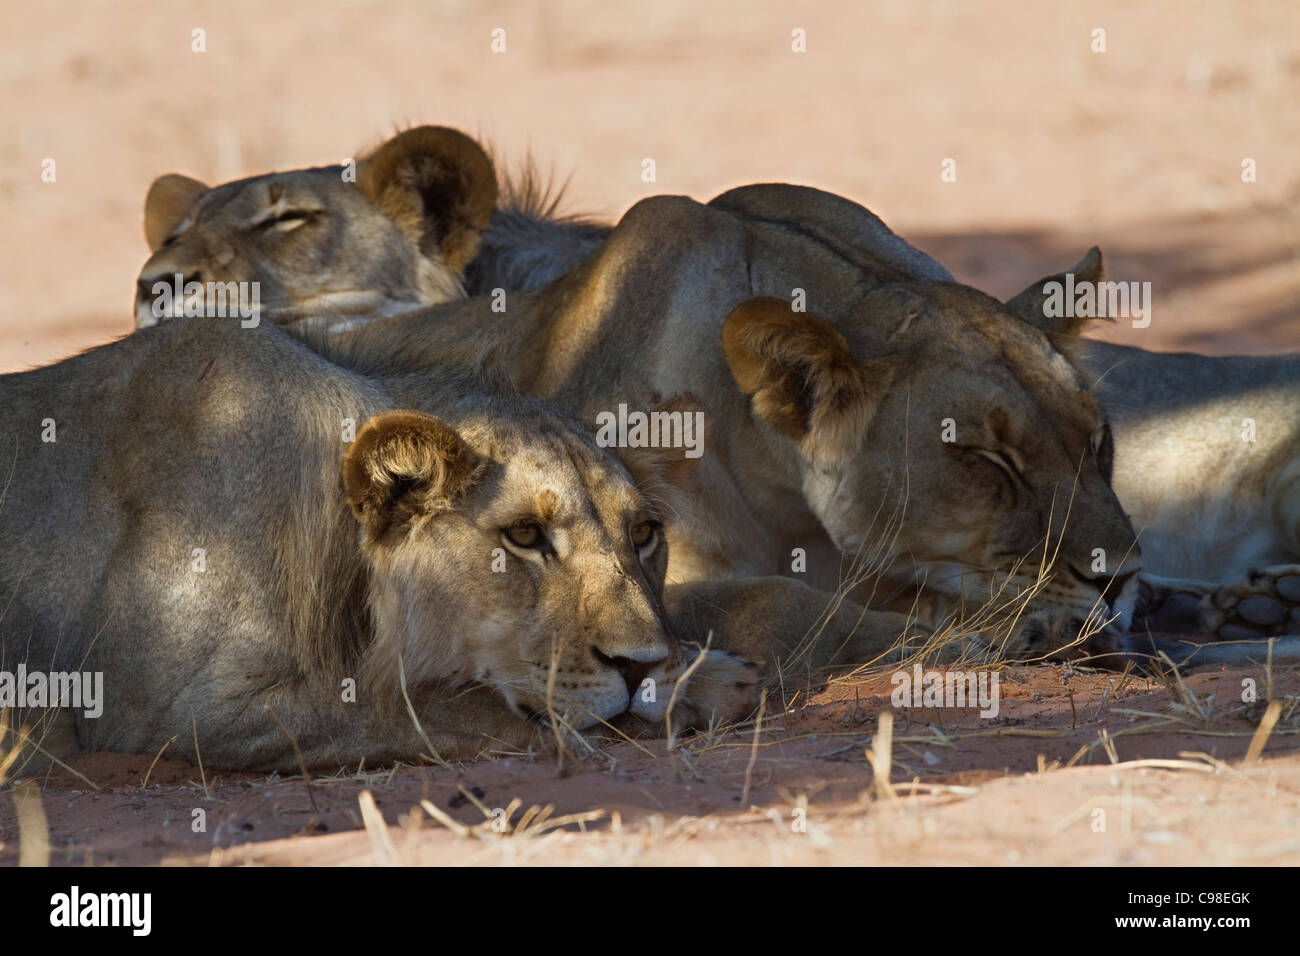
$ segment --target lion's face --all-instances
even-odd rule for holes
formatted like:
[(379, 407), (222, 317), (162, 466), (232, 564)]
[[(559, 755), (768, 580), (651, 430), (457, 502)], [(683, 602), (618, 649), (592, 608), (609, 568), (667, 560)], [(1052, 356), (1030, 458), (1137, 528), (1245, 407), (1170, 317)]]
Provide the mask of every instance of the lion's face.
[[(441, 421), (406, 411), (373, 418), (357, 437), (344, 463), (344, 487), (363, 528), (364, 548), (371, 566), (371, 602), (377, 639), (371, 670), (379, 684), (393, 686), (404, 669), (408, 687), (430, 682), (490, 684), (519, 714), (543, 719), (555, 715), (578, 729), (628, 711), (651, 720), (661, 717), (683, 666), (681, 647), (670, 635), (661, 597), (668, 552), (659, 518), (616, 459), (599, 451), (578, 429), (555, 416), (548, 424), (530, 420), (526, 432), (499, 410), (490, 418), (477, 414), (454, 430)], [(426, 622), (454, 620), (455, 626), (434, 629)]]
[(1036, 602), (1077, 610), (1082, 617), (1115, 601), (1122, 616), (1130, 613), (1139, 554), (1131, 527), (1109, 484), (1112, 444), (1102, 412), (1069, 362), (1037, 331), (982, 293), (956, 284), (910, 282), (872, 291), (837, 327), (775, 299), (751, 300), (731, 313), (724, 328), (724, 346), (733, 372), (756, 415), (798, 444), (806, 500), (839, 549), (852, 559), (911, 575), (928, 589), (982, 604), (993, 596), (1009, 597), (1033, 587)]
[[(423, 126), (398, 135), (356, 165), (292, 171), (247, 178), (212, 188), (175, 173), (154, 181), (145, 203), (145, 234), (153, 253), (138, 276), (135, 309), (137, 328), (187, 314), (233, 314), (235, 305), (256, 303), (260, 318), (282, 324), (316, 316), (335, 317), (339, 324), (399, 312), (462, 297), (461, 273), (474, 254), (496, 201), (497, 188), (492, 163), (476, 142), (453, 130)], [(174, 290), (179, 281), (181, 296), (163, 294), (158, 282)]]

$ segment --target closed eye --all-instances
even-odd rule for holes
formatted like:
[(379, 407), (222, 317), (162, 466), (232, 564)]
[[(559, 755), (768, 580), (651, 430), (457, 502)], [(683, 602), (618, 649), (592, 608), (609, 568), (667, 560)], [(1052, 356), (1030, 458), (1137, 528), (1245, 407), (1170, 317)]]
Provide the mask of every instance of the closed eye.
[(316, 218), (319, 214), (317, 210), (299, 209), (286, 209), (271, 217), (262, 220), (253, 227), (258, 231), (270, 231), (285, 232), (296, 228)]
[(975, 453), (991, 461), (1007, 473), (1010, 477), (1023, 479), (1023, 468), (1017, 457), (1010, 453), (992, 449), (976, 448)]
[(1113, 470), (1114, 452), (1114, 444), (1110, 426), (1107, 423), (1092, 433), (1090, 441), (1092, 452), (1101, 473), (1107, 481), (1111, 480)]

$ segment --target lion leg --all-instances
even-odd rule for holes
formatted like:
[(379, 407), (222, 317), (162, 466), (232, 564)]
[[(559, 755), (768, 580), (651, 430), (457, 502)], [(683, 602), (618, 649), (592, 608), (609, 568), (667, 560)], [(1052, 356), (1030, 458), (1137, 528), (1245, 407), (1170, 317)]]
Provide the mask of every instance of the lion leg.
[(853, 667), (879, 660), (902, 644), (902, 638), (918, 631), (914, 623), (901, 614), (871, 611), (853, 602), (816, 590), (788, 577), (725, 579), (667, 585), (664, 600), (676, 636), (687, 645), (687, 660), (694, 663), (707, 643), (709, 650), (694, 669), (673, 707), (673, 729), (699, 728), (742, 720), (753, 712), (759, 701), (761, 670), (768, 664), (809, 672), (831, 666)]
[(1091, 660), (1095, 664), (1117, 670), (1130, 665), (1147, 672), (1159, 671), (1171, 664), (1183, 671), (1207, 666), (1220, 667), (1242, 667), (1268, 664), (1287, 665), (1300, 663), (1300, 636), (1286, 636), (1247, 641), (1198, 642), (1194, 639), (1181, 639), (1165, 635), (1130, 633), (1107, 635), (1106, 647)]
[(665, 603), (678, 639), (703, 645), (710, 630), (713, 634), (713, 646), (748, 660), (768, 664), (779, 661), (806, 663), (813, 669), (834, 665), (856, 666), (879, 659), (920, 629), (903, 614), (868, 610), (847, 599), (811, 588), (792, 578), (771, 576), (759, 578), (726, 579), (670, 585), (665, 590)]
[[(1285, 564), (1251, 570), (1242, 580), (1227, 584), (1174, 580), (1144, 576), (1142, 583), (1142, 604), (1146, 610), (1144, 623), (1151, 632), (1194, 633), (1209, 635), (1220, 641), (1257, 640), (1269, 637), (1300, 634), (1300, 564)], [(1300, 556), (1300, 456), (1290, 460), (1273, 478), (1267, 491), (1273, 523), (1284, 548)]]
[(491, 751), (545, 749), (552, 738), (538, 723), (514, 713), (496, 692), (481, 685), (459, 691), (410, 690), (415, 719), (402, 700), (367, 700), (366, 688), (360, 688), (358, 703), (343, 703), (334, 688), (315, 686), (262, 694), (234, 708), (201, 708), (178, 715), (173, 726), (155, 731), (160, 739), (134, 740), (127, 745), (132, 752), (156, 751), (169, 735), (175, 737), (167, 755), (226, 770), (297, 772), (302, 764), (312, 771), (387, 765), (396, 762), (420, 763), (424, 758), (466, 762)]
[(1277, 532), (1289, 551), (1300, 559), (1300, 455), (1296, 455), (1274, 475), (1266, 492), (1270, 502), (1271, 515)]
[(1251, 571), (1243, 580), (1226, 585), (1205, 582), (1142, 576), (1140, 612), (1135, 622), (1135, 628), (1152, 632), (1198, 634), (1224, 641), (1260, 639), (1276, 636), (1300, 634), (1300, 565), (1280, 565)]

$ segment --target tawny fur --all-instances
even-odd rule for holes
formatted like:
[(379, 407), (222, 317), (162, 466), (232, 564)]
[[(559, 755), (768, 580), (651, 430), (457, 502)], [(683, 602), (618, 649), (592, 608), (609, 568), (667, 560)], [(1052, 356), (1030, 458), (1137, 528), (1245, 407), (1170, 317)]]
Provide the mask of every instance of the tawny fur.
[(171, 286), (176, 275), (206, 283), (258, 283), (262, 320), (286, 325), (310, 320), (339, 326), (463, 297), (461, 274), (476, 253), (496, 205), (498, 190), (492, 161), (474, 140), (453, 129), (424, 126), (403, 131), (361, 158), (354, 169), (334, 166), (269, 173), (208, 188), (196, 180), (170, 173), (156, 180), (146, 199), (144, 229), (152, 254), (140, 271), (136, 305), (137, 327), (157, 324), (152, 288), (159, 280)]
[[(0, 377), (6, 414), (0, 440), (11, 456), (0, 524), (0, 583), (8, 597), (0, 632), (0, 667), (103, 673), (103, 716), (75, 715), (76, 738), (82, 748), (156, 754), (162, 747), (211, 768), (285, 770), (297, 767), (295, 743), (310, 767), (332, 769), (430, 757), (463, 760), (495, 748), (542, 747), (554, 738), (534, 718), (550, 714), (579, 730), (612, 718), (658, 721), (693, 652), (679, 644), (661, 602), (667, 547), (633, 546), (630, 529), (663, 518), (618, 461), (552, 405), (499, 389), (474, 369), (428, 368), (414, 374), (363, 376), (332, 364), (271, 324), (245, 329), (234, 322), (180, 319), (44, 368)], [(677, 727), (743, 717), (754, 703), (754, 670), (742, 660), (715, 652), (681, 696)], [(555, 543), (547, 558), (510, 548), (502, 529), (535, 521)], [(657, 700), (633, 696), (624, 667), (658, 683)]]

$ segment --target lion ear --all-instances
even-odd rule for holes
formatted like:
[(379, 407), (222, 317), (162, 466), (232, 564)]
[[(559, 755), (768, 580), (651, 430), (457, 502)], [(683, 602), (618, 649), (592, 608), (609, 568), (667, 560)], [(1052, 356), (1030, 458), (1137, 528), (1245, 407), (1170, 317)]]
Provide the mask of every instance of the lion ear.
[(144, 234), (151, 251), (157, 251), (176, 227), (183, 221), (197, 199), (207, 191), (209, 187), (194, 179), (178, 174), (166, 174), (154, 180), (147, 194), (144, 209)]
[(397, 411), (374, 416), (363, 427), (343, 459), (342, 480), (347, 499), (357, 517), (374, 541), (393, 527), (406, 528), (427, 517), (451, 509), (482, 473), (483, 461), (453, 429), (438, 419), (417, 412)]
[(448, 267), (459, 272), (473, 259), (497, 200), (498, 188), (493, 165), (483, 148), (473, 139), (456, 130), (444, 127), (420, 126), (398, 134), (361, 161), (356, 182), (369, 199), (417, 240), (424, 255), (438, 254)]
[(892, 375), (885, 362), (861, 362), (854, 358), (844, 337), (828, 322), (815, 314), (793, 311), (788, 300), (764, 297), (743, 302), (729, 314), (723, 325), (723, 349), (734, 380), (744, 394), (750, 396), (753, 413), (796, 442), (810, 439), (819, 452), (850, 453), (871, 421)]
[[(1064, 314), (1075, 311), (1071, 309), (1050, 310), (1045, 307), (1051, 295), (1062, 296), (1066, 285), (1066, 272), (1046, 277), (1032, 284), (1006, 303), (1006, 308), (1017, 317), (1049, 335), (1078, 335), (1093, 317), (1080, 317)], [(1104, 265), (1100, 249), (1094, 245), (1069, 272), (1073, 277), (1073, 284), (1077, 286), (1082, 283), (1100, 283), (1104, 276)], [(1056, 315), (1048, 315), (1049, 311), (1061, 313)], [(1055, 289), (1050, 287), (1055, 282)]]

